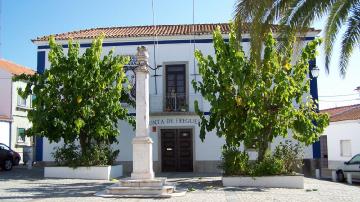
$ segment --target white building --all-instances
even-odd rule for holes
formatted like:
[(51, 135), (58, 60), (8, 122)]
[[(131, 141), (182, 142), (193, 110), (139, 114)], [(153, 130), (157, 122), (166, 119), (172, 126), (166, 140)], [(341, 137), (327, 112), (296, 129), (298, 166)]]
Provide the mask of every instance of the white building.
[[(199, 137), (199, 129), (198, 124), (200, 120), (194, 111), (194, 100), (198, 100), (200, 109), (208, 114), (210, 108), (209, 104), (200, 94), (195, 92), (191, 84), (192, 80), (201, 81), (194, 57), (194, 48), (201, 50), (204, 55), (214, 55), (212, 40), (212, 33), (218, 25), (227, 41), (230, 28), (228, 23), (218, 24), (174, 25), (164, 25), (156, 26), (156, 35), (154, 35), (155, 28), (151, 26), (144, 26), (100, 28), (64, 33), (55, 35), (57, 42), (67, 49), (67, 40), (71, 38), (79, 42), (82, 51), (89, 47), (93, 39), (102, 33), (106, 34), (103, 45), (104, 54), (113, 49), (115, 54), (124, 55), (135, 55), (137, 47), (142, 45), (148, 48), (150, 56), (149, 64), (153, 67), (161, 65), (159, 69), (150, 71), (150, 137), (154, 140), (153, 149), (154, 168), (155, 172), (164, 171), (179, 171), (212, 172), (219, 171), (218, 166), (221, 159), (221, 148), (224, 143), (223, 139), (216, 136), (215, 132), (209, 133), (203, 143)], [(134, 132), (128, 124), (121, 122), (120, 127), (119, 145), (120, 153), (117, 160), (124, 164), (124, 171), (130, 171), (132, 163), (132, 146), (131, 141), (134, 136)], [(32, 40), (38, 46), (38, 73), (51, 66), (47, 59), (49, 50), (48, 41), (49, 35)], [(44, 139), (42, 157), (38, 156), (37, 160), (53, 161), (51, 154), (54, 145), (51, 145)], [(311, 29), (303, 41), (312, 40), (320, 32)], [(247, 52), (249, 49), (249, 35), (245, 34), (241, 43)], [(313, 159), (312, 147), (307, 147), (305, 159)], [(312, 84), (312, 92), (317, 98), (317, 88), (316, 79)], [(132, 116), (135, 110), (131, 110)]]
[(21, 88), (25, 89), (26, 83), (21, 81), (13, 82), (12, 79), (14, 75), (27, 74), (34, 74), (34, 71), (30, 69), (11, 62), (0, 58), (0, 94), (1, 98), (0, 103), (0, 142), (10, 146), (13, 149), (18, 152), (22, 155), (24, 145), (25, 146), (31, 146), (31, 138), (25, 136), (25, 130), (32, 126), (27, 117), (27, 112), (31, 107), (31, 96), (24, 100), (18, 93), (18, 89)]
[(328, 168), (331, 169), (335, 169), (341, 165), (346, 161), (348, 161), (355, 155), (360, 153), (360, 103), (355, 105), (327, 109), (320, 111), (323, 113), (328, 113), (330, 116), (330, 124), (325, 130), (323, 134), (327, 140), (327, 146)]

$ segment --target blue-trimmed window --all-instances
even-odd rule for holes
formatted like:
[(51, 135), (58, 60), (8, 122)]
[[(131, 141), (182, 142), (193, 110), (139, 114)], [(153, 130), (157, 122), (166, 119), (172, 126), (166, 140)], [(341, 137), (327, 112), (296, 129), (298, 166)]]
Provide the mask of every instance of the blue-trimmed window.
[(45, 70), (45, 51), (38, 51), (37, 54), (37, 72), (39, 73), (43, 73)]
[(25, 128), (17, 128), (17, 142), (20, 143), (24, 143), (25, 141)]

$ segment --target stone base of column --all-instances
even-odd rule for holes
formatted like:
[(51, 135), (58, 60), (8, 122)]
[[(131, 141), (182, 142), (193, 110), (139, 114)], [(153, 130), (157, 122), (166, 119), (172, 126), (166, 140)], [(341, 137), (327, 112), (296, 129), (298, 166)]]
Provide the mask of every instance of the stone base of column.
[(136, 180), (135, 179), (139, 180), (144, 179), (154, 179), (154, 172), (138, 173), (133, 172), (132, 174), (131, 172), (131, 179), (132, 179)]
[(133, 171), (131, 174), (131, 179), (146, 179), (146, 180), (155, 178), (154, 177), (153, 167), (152, 152), (152, 146), (153, 140), (149, 137), (144, 136), (146, 137), (136, 136), (138, 137), (133, 138), (132, 145), (133, 143)]
[(131, 197), (150, 198), (148, 197), (155, 198), (167, 198), (173, 196), (181, 196), (185, 195), (186, 191), (175, 191), (175, 184), (167, 183), (165, 178), (143, 179), (135, 180), (131, 178), (127, 178), (119, 181), (119, 182), (109, 187), (104, 191), (97, 193), (96, 196), (107, 197)]

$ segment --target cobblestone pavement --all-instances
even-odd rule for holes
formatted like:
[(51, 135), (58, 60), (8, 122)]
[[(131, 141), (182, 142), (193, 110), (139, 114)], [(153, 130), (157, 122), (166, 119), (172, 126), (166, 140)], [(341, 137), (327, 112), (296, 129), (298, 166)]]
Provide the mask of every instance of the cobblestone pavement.
[(0, 171), (0, 201), (80, 201), (142, 201), (194, 201), (199, 202), (204, 201), (209, 202), (214, 201), (218, 202), (227, 201), (304, 201), (308, 202), (321, 201), (360, 201), (360, 184), (350, 185), (322, 180), (318, 180), (309, 178), (305, 178), (305, 189), (282, 189), (274, 188), (270, 189), (262, 188), (225, 188), (221, 186), (221, 178), (217, 176), (190, 174), (167, 174), (169, 181), (176, 182), (178, 189), (184, 189), (188, 190), (187, 195), (180, 197), (174, 197), (167, 199), (111, 198), (94, 197), (94, 193), (103, 190), (114, 182), (99, 180), (57, 179), (49, 179), (43, 178), (43, 169), (37, 168), (30, 170), (23, 168), (15, 168), (9, 172)]

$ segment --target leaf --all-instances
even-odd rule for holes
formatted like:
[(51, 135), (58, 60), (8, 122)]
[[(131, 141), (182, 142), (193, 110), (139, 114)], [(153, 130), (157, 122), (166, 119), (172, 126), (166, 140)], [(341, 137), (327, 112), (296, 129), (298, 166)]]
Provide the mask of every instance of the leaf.
[(80, 118), (79, 118), (75, 120), (74, 123), (76, 128), (74, 129), (79, 132), (80, 130), (85, 124), (84, 120)]
[(82, 102), (82, 97), (81, 96), (77, 96), (77, 102), (78, 104)]

